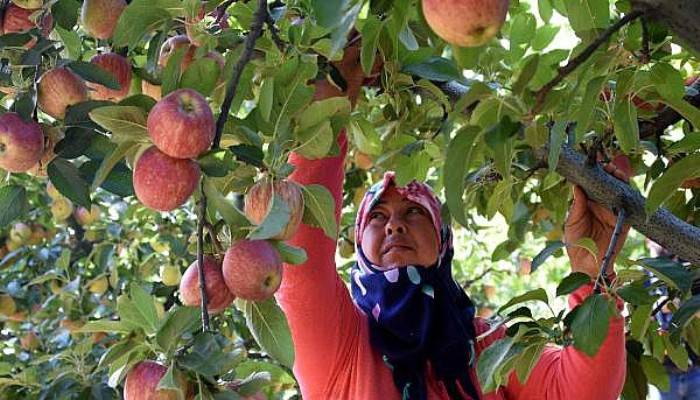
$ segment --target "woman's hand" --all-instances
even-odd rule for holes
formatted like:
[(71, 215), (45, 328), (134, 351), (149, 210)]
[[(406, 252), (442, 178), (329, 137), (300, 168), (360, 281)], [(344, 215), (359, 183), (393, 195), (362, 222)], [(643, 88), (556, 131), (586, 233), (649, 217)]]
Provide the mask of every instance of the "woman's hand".
[[(609, 245), (617, 218), (611, 211), (596, 202), (589, 200), (583, 189), (576, 185), (574, 189), (574, 197), (564, 229), (564, 236), (567, 246), (567, 251), (574, 272), (584, 272), (595, 279), (598, 274), (602, 260)], [(606, 171), (622, 181), (627, 182), (632, 174), (632, 167), (626, 155), (619, 155), (603, 167)], [(586, 248), (572, 245), (584, 237), (590, 237), (595, 243), (598, 249), (598, 255), (594, 256)], [(614, 265), (614, 260), (625, 242), (629, 229), (629, 225), (624, 225), (618, 242), (614, 250), (610, 266)], [(611, 267), (608, 271), (609, 276), (615, 271)]]

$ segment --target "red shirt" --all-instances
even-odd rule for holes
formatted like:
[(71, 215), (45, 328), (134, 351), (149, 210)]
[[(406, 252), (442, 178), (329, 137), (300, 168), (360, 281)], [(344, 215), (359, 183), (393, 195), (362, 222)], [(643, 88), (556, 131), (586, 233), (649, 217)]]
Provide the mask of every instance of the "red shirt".
[[(400, 400), (401, 396), (394, 384), (391, 371), (370, 344), (368, 320), (353, 303), (348, 289), (336, 271), (335, 258), (336, 242), (325, 236), (321, 229), (302, 225), (289, 244), (306, 249), (308, 260), (304, 265), (285, 265), (282, 284), (275, 297), (288, 318), (295, 350), (295, 361), (293, 369), (305, 400)], [(615, 317), (610, 320), (608, 335), (596, 356), (590, 357), (570, 346), (562, 348), (553, 345), (546, 348), (525, 384), (520, 384), (513, 372), (507, 385), (481, 397), (489, 400), (504, 399), (593, 400), (617, 399), (622, 390), (626, 369), (624, 322), (623, 317)], [(339, 221), (347, 139), (343, 133), (338, 140), (342, 150), (340, 156), (309, 161), (293, 153), (289, 161), (297, 167), (290, 179), (303, 184), (320, 184), (329, 189), (336, 202), (336, 221)], [(450, 399), (442, 383), (436, 380), (429, 365), (427, 365), (426, 381), (429, 400)], [(477, 343), (476, 348), (477, 356), (492, 343), (506, 334), (503, 327)], [(592, 291), (590, 284), (579, 289), (568, 297), (570, 307), (580, 304)], [(477, 318), (475, 322), (477, 336), (490, 328), (485, 321)], [(474, 368), (471, 379), (479, 387)]]

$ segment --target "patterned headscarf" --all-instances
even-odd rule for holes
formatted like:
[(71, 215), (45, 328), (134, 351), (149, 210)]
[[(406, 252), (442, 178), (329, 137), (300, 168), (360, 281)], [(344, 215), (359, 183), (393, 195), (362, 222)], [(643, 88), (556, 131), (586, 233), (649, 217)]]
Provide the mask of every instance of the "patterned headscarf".
[[(396, 187), (394, 172), (387, 172), (382, 181), (372, 186), (364, 196), (357, 215), (355, 229), (357, 261), (351, 271), (351, 288), (354, 301), (369, 319), (371, 344), (383, 354), (386, 363), (392, 370), (394, 381), (404, 400), (427, 400), (427, 390), (425, 380), (425, 364), (430, 361), (437, 378), (444, 383), (451, 399), (462, 399), (458, 386), (473, 399), (479, 399), (479, 395), (469, 375), (469, 368), (474, 365), (475, 353), (474, 347), (475, 333), (473, 322), (475, 308), (470, 299), (452, 277), (451, 265), (453, 254), (451, 229), (448, 224), (443, 224), (440, 214), (440, 203), (429, 186), (414, 180), (404, 187)], [(362, 250), (361, 241), (369, 213), (389, 187), (394, 187), (401, 196), (424, 207), (431, 216), (440, 247), (439, 256), (435, 264), (430, 266), (411, 265), (383, 270), (372, 264)]]

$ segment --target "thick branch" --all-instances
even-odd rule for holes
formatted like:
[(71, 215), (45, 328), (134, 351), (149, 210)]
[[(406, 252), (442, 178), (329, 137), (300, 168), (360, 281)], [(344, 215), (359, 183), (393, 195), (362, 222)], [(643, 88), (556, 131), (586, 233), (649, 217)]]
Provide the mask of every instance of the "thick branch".
[(700, 53), (700, 23), (700, 1), (696, 0), (632, 0), (632, 4), (635, 9), (643, 11), (647, 17), (659, 21), (668, 27), (681, 42), (694, 50), (695, 52)]
[[(645, 200), (643, 196), (627, 184), (607, 173), (599, 165), (589, 165), (586, 160), (586, 156), (564, 144), (555, 170), (571, 183), (582, 187), (590, 199), (612, 210), (624, 209), (626, 214), (626, 222), (642, 234), (660, 244), (672, 253), (695, 264), (700, 265), (700, 229), (683, 221), (662, 207), (647, 219), (644, 208)], [(451, 81), (448, 85), (440, 85), (445, 93), (454, 101), (467, 92), (468, 87)], [(547, 160), (547, 153), (543, 148), (538, 155), (544, 164)]]

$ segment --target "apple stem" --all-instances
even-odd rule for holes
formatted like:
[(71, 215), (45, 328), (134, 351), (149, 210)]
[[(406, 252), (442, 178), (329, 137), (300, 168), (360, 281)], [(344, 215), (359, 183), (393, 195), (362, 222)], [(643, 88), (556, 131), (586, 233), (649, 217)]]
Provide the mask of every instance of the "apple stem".
[(216, 125), (215, 136), (212, 145), (212, 149), (218, 148), (219, 146), (224, 126), (229, 114), (232, 102), (235, 97), (237, 89), (243, 70), (252, 57), (256, 41), (260, 36), (262, 32), (263, 26), (268, 15), (267, 4), (267, 0), (258, 0), (258, 8), (255, 13), (249, 32), (245, 39), (243, 52), (239, 60), (233, 69), (232, 78), (228, 81), (225, 98), (221, 107), (221, 112), (217, 120)]
[(542, 87), (536, 94), (536, 102), (529, 114), (530, 118), (534, 118), (543, 108), (548, 93), (578, 67), (586, 61), (603, 43), (607, 42), (612, 35), (629, 23), (644, 15), (644, 11), (640, 10), (634, 10), (626, 15), (621, 19), (607, 29), (579, 54), (568, 62), (567, 64), (559, 68), (557, 76)]
[(614, 251), (617, 246), (626, 216), (625, 209), (621, 207), (618, 212), (616, 223), (612, 235), (609, 245), (604, 256), (600, 270), (594, 286), (594, 291), (598, 293), (601, 284), (605, 284), (605, 278), (607, 275), (607, 271), (611, 262)]
[(202, 194), (199, 204), (199, 211), (197, 229), (197, 264), (201, 302), (201, 318), (203, 331), (210, 331), (210, 325), (208, 309), (207, 310), (208, 300), (206, 290), (206, 286), (204, 268), (204, 231), (204, 225), (206, 221), (206, 196), (204, 195), (203, 178), (200, 182), (200, 191)]

